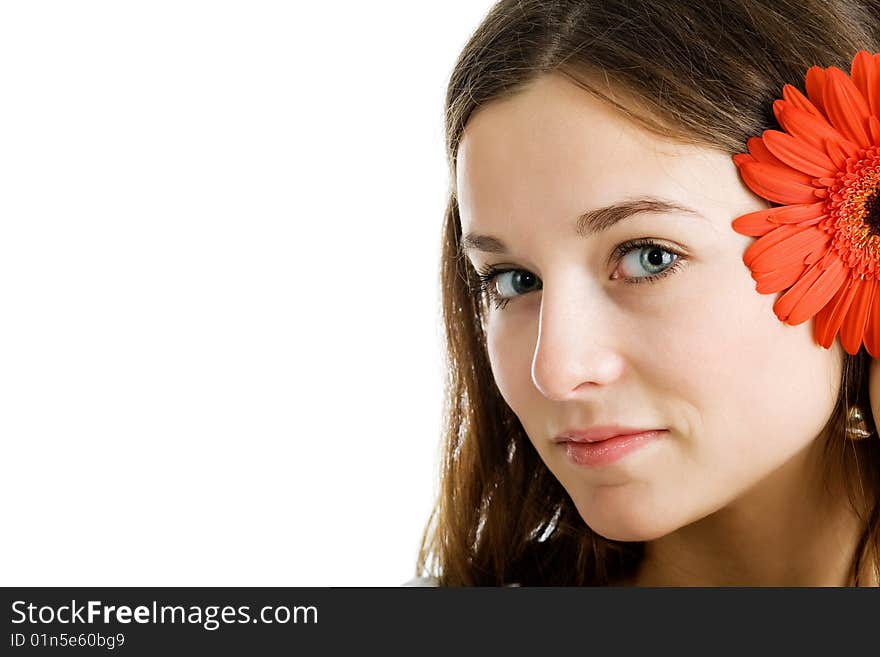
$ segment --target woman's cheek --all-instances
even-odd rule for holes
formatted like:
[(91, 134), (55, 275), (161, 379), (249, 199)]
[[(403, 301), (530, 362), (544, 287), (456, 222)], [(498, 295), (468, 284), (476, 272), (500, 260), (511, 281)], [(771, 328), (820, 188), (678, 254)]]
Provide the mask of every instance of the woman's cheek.
[[(519, 414), (519, 410), (527, 400), (532, 387), (530, 374), (535, 345), (532, 332), (496, 316), (491, 318), (487, 330), (487, 345), (488, 355), (494, 378), (503, 398), (515, 413)], [(492, 310), (496, 315), (505, 311)], [(536, 389), (533, 394), (539, 394)]]

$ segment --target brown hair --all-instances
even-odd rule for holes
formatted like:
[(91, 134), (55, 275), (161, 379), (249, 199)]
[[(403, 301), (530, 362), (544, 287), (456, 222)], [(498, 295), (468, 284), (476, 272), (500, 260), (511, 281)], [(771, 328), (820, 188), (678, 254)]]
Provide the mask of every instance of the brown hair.
[[(457, 150), (471, 113), (492, 100), (512, 96), (542, 73), (562, 74), (651, 132), (675, 141), (717, 148), (732, 153), (745, 152), (747, 139), (769, 129), (780, 129), (771, 108), (786, 82), (804, 90), (804, 74), (811, 65), (834, 65), (847, 71), (857, 50), (880, 51), (880, 0), (818, 0), (778, 1), (722, 0), (502, 0), (491, 9), (461, 52), (448, 83), (445, 113), (446, 144), (451, 183), (445, 215), (440, 272), (447, 361), (440, 492), (423, 534), (416, 567), (418, 573), (436, 576), (440, 585), (607, 585), (634, 572), (643, 553), (644, 543), (613, 541), (596, 534), (585, 524), (562, 485), (545, 466), (495, 384), (488, 359), (483, 324), (485, 309), (475, 274), (459, 250), (461, 228), (454, 183)], [(863, 348), (856, 356), (845, 355), (839, 398), (823, 433), (829, 471), (843, 477), (853, 507), (864, 480), (880, 482), (880, 441), (876, 436), (856, 443), (845, 438), (846, 414), (851, 403), (869, 410), (868, 377), (870, 357)], [(880, 563), (880, 517), (876, 500), (863, 512), (864, 532), (852, 563), (852, 583), (866, 582), (865, 564)]]

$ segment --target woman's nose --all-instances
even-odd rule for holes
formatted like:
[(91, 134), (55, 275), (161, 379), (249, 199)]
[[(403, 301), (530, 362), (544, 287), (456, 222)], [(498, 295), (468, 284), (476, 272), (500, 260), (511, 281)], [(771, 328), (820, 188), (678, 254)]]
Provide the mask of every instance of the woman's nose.
[(579, 293), (576, 299), (574, 288), (570, 285), (566, 293), (560, 289), (549, 293), (546, 287), (542, 293), (538, 332), (531, 368), (531, 377), (536, 388), (548, 399), (560, 401), (568, 400), (598, 386), (606, 386), (621, 378), (626, 362), (620, 351), (622, 332), (618, 321), (615, 327), (615, 310), (599, 290), (590, 291), (587, 296)]

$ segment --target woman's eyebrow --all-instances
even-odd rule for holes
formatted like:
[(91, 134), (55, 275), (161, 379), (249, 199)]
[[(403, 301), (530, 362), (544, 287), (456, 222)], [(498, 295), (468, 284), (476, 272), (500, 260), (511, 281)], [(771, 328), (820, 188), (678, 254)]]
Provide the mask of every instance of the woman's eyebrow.
[[(576, 236), (584, 237), (605, 231), (623, 220), (640, 213), (660, 213), (679, 212), (705, 219), (703, 215), (691, 208), (673, 201), (653, 196), (646, 196), (613, 204), (588, 211), (577, 218), (575, 225)], [(493, 236), (474, 233), (468, 233), (462, 237), (460, 244), (460, 253), (464, 254), (469, 251), (480, 251), (486, 253), (507, 254), (508, 250), (503, 241)]]

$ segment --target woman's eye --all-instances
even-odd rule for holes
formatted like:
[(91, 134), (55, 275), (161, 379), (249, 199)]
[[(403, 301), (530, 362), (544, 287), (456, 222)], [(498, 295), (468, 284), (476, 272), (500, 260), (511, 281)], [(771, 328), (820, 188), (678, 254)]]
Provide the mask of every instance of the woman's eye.
[(494, 302), (496, 308), (501, 309), (505, 307), (509, 301), (516, 297), (541, 288), (540, 279), (530, 272), (519, 269), (505, 269), (489, 266), (478, 272), (480, 283), (480, 289), (488, 295), (490, 301)]
[(670, 251), (655, 243), (631, 243), (618, 246), (619, 260), (623, 270), (622, 278), (631, 279), (646, 279), (651, 280), (664, 274), (678, 259), (678, 254)]

